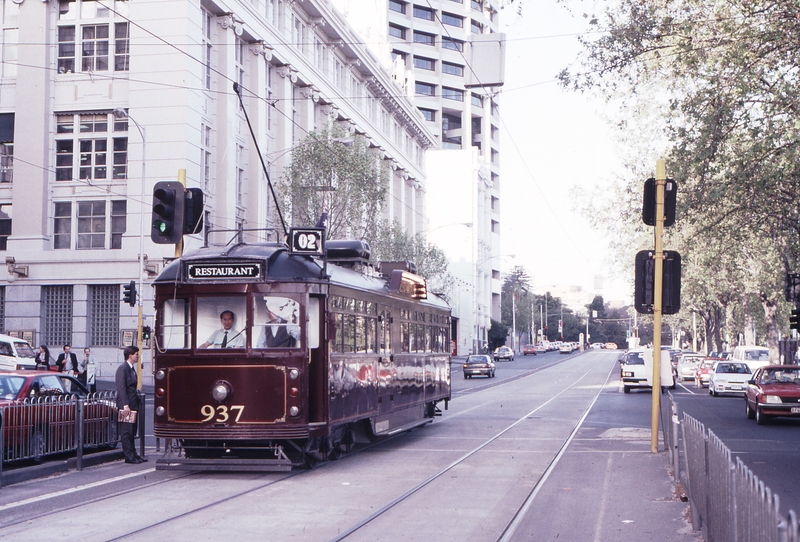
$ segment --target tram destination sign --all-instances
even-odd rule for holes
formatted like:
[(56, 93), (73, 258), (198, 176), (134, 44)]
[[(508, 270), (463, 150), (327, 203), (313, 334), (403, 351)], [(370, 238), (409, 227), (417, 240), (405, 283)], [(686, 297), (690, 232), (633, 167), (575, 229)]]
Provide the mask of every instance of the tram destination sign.
[(289, 246), (291, 254), (304, 254), (322, 256), (324, 252), (324, 228), (291, 228), (289, 232)]
[(251, 262), (247, 263), (191, 263), (187, 264), (187, 275), (190, 280), (219, 280), (230, 279), (249, 280), (261, 278), (262, 272), (262, 264), (257, 262)]

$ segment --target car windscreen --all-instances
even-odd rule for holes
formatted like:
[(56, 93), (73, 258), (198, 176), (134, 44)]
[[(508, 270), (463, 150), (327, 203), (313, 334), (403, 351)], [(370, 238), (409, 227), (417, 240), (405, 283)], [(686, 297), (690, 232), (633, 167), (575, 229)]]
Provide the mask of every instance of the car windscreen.
[(25, 378), (21, 376), (7, 375), (0, 375), (0, 398), (9, 400), (16, 399), (19, 392), (25, 382)]
[(625, 363), (629, 365), (645, 365), (644, 358), (642, 353), (636, 352), (630, 352), (627, 357)]
[(769, 352), (764, 350), (750, 350), (745, 352), (745, 359), (749, 361), (769, 361)]
[(18, 357), (35, 359), (36, 355), (29, 343), (21, 341), (15, 341), (14, 344)]
[(489, 357), (487, 356), (471, 356), (467, 358), (466, 363), (488, 363), (489, 361)]
[(764, 371), (761, 376), (761, 382), (766, 383), (800, 384), (800, 372), (796, 369), (773, 369), (775, 370)]

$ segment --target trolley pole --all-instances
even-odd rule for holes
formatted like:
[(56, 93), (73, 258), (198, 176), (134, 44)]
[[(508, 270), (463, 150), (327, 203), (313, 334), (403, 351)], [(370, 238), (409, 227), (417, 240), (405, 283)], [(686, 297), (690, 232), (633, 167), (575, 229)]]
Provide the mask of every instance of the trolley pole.
[(656, 198), (655, 231), (654, 276), (653, 307), (654, 327), (653, 350), (652, 401), (651, 424), (651, 452), (658, 453), (658, 432), (660, 405), (661, 384), (660, 379), (661, 350), (662, 294), (664, 252), (663, 251), (664, 209), (666, 178), (665, 159), (659, 158), (656, 165)]

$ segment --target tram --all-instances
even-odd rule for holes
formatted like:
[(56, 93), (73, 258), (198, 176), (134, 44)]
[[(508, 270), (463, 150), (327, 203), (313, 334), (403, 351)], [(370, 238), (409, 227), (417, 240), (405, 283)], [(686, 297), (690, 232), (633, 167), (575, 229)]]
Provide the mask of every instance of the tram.
[[(267, 242), (203, 248), (171, 262), (154, 282), (156, 307), (154, 364), (154, 435), (166, 440), (166, 453), (155, 462), (158, 470), (287, 470), (333, 459), (348, 451), (356, 438), (379, 438), (432, 422), (450, 400), (450, 308), (440, 297), (427, 294), (426, 283), (409, 262), (369, 263), (369, 245), (360, 241), (330, 241), (322, 246), (323, 236), (316, 232), (290, 230), (290, 243)], [(317, 244), (294, 242), (310, 234)]]

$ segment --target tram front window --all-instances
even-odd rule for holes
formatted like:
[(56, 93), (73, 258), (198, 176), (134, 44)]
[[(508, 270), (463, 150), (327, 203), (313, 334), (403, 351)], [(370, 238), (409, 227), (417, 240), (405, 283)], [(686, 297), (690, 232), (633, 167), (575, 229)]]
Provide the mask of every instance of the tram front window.
[(191, 306), (188, 299), (180, 298), (167, 300), (163, 303), (159, 311), (159, 318), (161, 319), (160, 334), (158, 344), (159, 348), (168, 349), (183, 349), (190, 348), (191, 344)]
[(245, 348), (246, 344), (245, 329), (244, 325), (246, 316), (246, 296), (210, 296), (197, 298), (197, 349)]
[(251, 330), (251, 335), (256, 338), (255, 348), (295, 348), (300, 346), (300, 318), (298, 302), (292, 299), (280, 296), (257, 296), (255, 299), (254, 324)]

